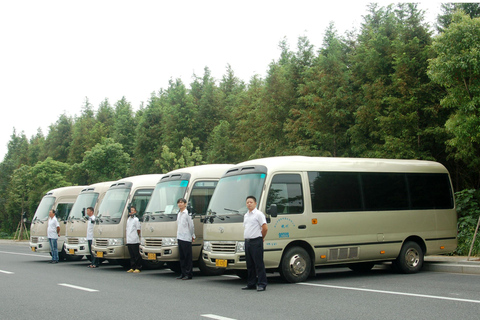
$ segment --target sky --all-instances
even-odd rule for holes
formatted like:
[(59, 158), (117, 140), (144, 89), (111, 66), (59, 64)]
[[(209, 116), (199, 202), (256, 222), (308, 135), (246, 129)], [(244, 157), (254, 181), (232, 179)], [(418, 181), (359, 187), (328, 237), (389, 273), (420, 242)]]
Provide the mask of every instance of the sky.
[[(247, 83), (254, 74), (264, 78), (269, 64), (280, 57), (279, 43), (285, 38), (294, 52), (298, 38), (305, 35), (317, 50), (321, 46), (325, 30), (332, 21), (340, 35), (360, 27), (369, 1), (271, 0), (138, 0), (134, 1), (114, 0), (77, 1), (53, 0), (0, 0), (0, 106), (2, 122), (0, 126), (0, 162), (4, 159), (12, 133), (24, 133), (29, 140), (40, 128), (46, 137), (49, 126), (55, 123), (61, 114), (73, 117), (80, 114), (87, 98), (96, 110), (101, 102), (107, 98), (112, 106), (124, 96), (131, 103), (134, 110), (138, 110), (142, 102), (147, 102), (152, 93), (168, 87), (169, 80), (181, 79), (188, 87), (194, 75), (203, 76), (205, 67), (209, 68), (213, 77), (220, 81), (229, 64), (236, 76)], [(432, 26), (440, 9), (439, 1), (420, 1), (419, 8), (426, 11), (426, 19)], [(392, 1), (376, 1), (384, 7)]]

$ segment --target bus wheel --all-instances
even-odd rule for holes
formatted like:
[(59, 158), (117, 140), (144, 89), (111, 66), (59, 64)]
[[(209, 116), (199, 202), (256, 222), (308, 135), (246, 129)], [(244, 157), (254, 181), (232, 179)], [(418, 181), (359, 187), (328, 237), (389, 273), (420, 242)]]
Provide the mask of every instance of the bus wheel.
[(410, 241), (404, 244), (397, 259), (393, 262), (395, 269), (402, 273), (415, 273), (420, 271), (423, 265), (424, 255), (423, 251), (419, 245), (416, 242)]
[(200, 256), (198, 260), (198, 266), (202, 274), (208, 276), (215, 276), (224, 274), (225, 270), (224, 268), (214, 268), (207, 266), (202, 258), (202, 254), (200, 254)]
[(348, 267), (349, 268), (353, 271), (358, 273), (362, 273), (370, 271), (374, 266), (375, 264), (372, 262), (363, 262), (361, 263), (349, 264)]
[(310, 274), (311, 268), (311, 260), (306, 250), (300, 247), (292, 247), (287, 250), (282, 259), (280, 269), (280, 273), (283, 278), (287, 281), (291, 283), (301, 282), (306, 280)]

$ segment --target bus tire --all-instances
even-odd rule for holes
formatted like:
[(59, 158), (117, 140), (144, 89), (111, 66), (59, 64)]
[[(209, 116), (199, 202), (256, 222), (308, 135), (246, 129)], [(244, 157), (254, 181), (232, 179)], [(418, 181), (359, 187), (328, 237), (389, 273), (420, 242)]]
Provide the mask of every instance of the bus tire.
[(300, 247), (290, 247), (285, 253), (282, 258), (280, 269), (280, 273), (283, 279), (285, 279), (287, 282), (294, 283), (305, 281), (308, 277), (311, 271), (311, 260), (309, 255), (306, 250)]
[(200, 256), (198, 260), (198, 266), (202, 274), (202, 275), (209, 276), (213, 276), (222, 275), (225, 271), (225, 269), (223, 268), (215, 268), (207, 266), (202, 258), (202, 254), (200, 254)]
[(408, 274), (419, 272), (423, 266), (424, 258), (424, 254), (422, 249), (417, 243), (412, 241), (408, 241), (403, 245), (398, 257), (394, 260), (393, 265), (395, 269), (401, 273)]

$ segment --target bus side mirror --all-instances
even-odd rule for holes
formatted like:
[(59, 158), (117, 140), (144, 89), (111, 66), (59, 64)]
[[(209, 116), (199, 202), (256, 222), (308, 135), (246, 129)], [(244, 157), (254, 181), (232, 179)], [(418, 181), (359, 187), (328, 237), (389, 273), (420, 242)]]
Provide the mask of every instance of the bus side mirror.
[(277, 210), (277, 206), (276, 204), (272, 204), (267, 210), (267, 212), (270, 216), (276, 218), (278, 214)]
[(85, 212), (85, 208), (83, 208), (82, 211), (82, 217), (85, 217), (86, 213)]

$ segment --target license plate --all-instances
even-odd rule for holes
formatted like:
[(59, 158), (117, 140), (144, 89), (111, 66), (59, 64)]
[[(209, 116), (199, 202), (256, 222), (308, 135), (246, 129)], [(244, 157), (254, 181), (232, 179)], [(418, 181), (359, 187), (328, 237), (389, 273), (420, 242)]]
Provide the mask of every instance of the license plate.
[(96, 255), (98, 258), (103, 258), (104, 256), (104, 252), (97, 252)]
[(69, 253), (70, 255), (74, 255), (74, 249), (69, 249)]
[(148, 260), (156, 260), (156, 253), (148, 253)]
[(36, 247), (31, 247), (31, 249), (34, 253), (36, 251)]
[(227, 260), (221, 259), (216, 259), (216, 267), (221, 267), (226, 268), (227, 266)]

